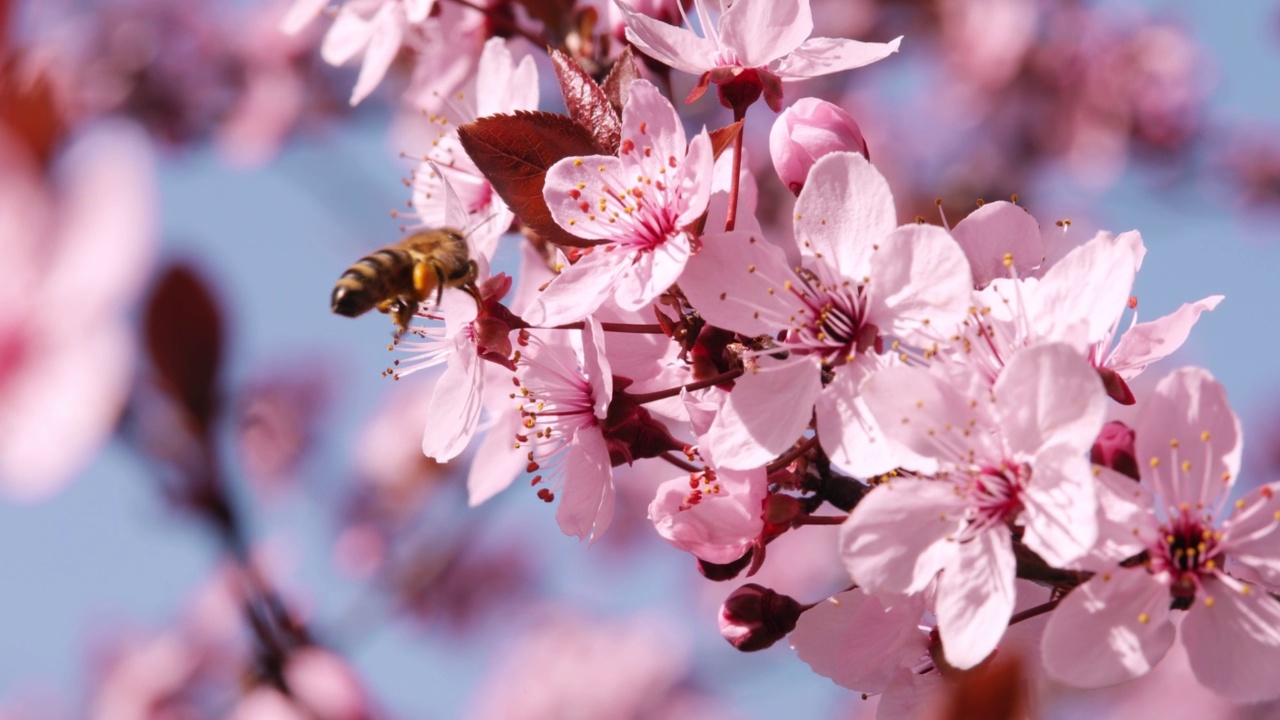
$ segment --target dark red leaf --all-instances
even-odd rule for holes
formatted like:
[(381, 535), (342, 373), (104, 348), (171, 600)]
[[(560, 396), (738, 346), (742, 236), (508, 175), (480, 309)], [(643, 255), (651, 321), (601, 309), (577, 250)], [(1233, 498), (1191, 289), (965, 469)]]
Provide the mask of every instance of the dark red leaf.
[(741, 131), (743, 124), (741, 120), (725, 127), (714, 130), (709, 133), (713, 148), (713, 152), (714, 158), (718, 159), (723, 152), (731, 146), (737, 136)]
[(597, 147), (596, 154), (615, 155), (620, 144), (621, 128), (620, 119), (603, 90), (583, 68), (572, 58), (557, 50), (551, 50), (550, 57), (559, 81), (569, 116), (591, 134)]
[(616, 111), (620, 115), (629, 98), (629, 88), (632, 81), (639, 78), (639, 71), (630, 45), (627, 45), (611, 69), (601, 86), (603, 91)]
[(162, 387), (189, 412), (198, 429), (206, 430), (217, 413), (218, 381), (223, 351), (223, 322), (218, 305), (204, 280), (191, 268), (177, 264), (162, 276), (147, 302), (145, 320), (146, 347)]
[(514, 115), (500, 114), (486, 117), (459, 127), (459, 138), (465, 150), (498, 194), (526, 226), (548, 241), (567, 246), (585, 247), (595, 244), (569, 234), (553, 221), (542, 194), (546, 171), (557, 161), (572, 156), (598, 154), (593, 138), (584, 128), (567, 116), (549, 113), (517, 111)]

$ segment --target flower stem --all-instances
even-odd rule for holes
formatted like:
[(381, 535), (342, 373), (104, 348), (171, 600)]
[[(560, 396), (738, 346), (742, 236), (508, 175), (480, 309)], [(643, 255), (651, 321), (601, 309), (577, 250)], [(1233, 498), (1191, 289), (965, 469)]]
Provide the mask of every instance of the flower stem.
[(1061, 602), (1061, 598), (1059, 598), (1017, 613), (1012, 616), (1009, 622), (1010, 626), (1043, 614), (1052, 610)]
[[(740, 125), (734, 139), (733, 150), (732, 171), (729, 194), (727, 204), (727, 215), (725, 225), (725, 232), (731, 232), (735, 228), (739, 194), (742, 155), (745, 127)], [(743, 120), (745, 116), (745, 108), (741, 109), (734, 108), (735, 123)]]
[(770, 463), (766, 467), (766, 474), (770, 475), (786, 467), (793, 461), (813, 448), (819, 441), (817, 436), (815, 435), (789, 450)]
[[(622, 323), (600, 322), (602, 329), (607, 332), (642, 334), (664, 334), (662, 326), (658, 324), (640, 324)], [(554, 326), (546, 329), (562, 329), (581, 330), (586, 326), (583, 321)]]
[(631, 399), (638, 404), (642, 404), (667, 398), (677, 396), (684, 390), (692, 391), (718, 385), (741, 376), (743, 372), (740, 368), (721, 373), (706, 379), (668, 389), (638, 394), (630, 394)]
[(677, 467), (690, 472), (699, 472), (705, 469), (697, 466), (696, 466), (677, 457), (672, 452), (667, 452), (659, 455), (660, 458)]

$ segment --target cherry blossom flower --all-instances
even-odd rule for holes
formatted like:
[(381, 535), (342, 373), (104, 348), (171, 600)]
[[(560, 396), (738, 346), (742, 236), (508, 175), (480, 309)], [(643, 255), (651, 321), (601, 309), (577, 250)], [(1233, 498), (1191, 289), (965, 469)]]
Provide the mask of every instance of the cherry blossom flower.
[(581, 335), (581, 352), (566, 344), (550, 344), (532, 335), (517, 364), (517, 392), (511, 396), (518, 402), (524, 422), (515, 442), (528, 453), (528, 472), (536, 473), (533, 482), (544, 501), (561, 500), (555, 517), (563, 532), (584, 539), (599, 539), (613, 518), (615, 491), (613, 487), (609, 449), (601, 427), (613, 394), (613, 377), (603, 351), (603, 331), (590, 319)]
[(755, 90), (748, 105), (763, 91), (767, 103), (775, 112), (781, 109), (782, 81), (804, 79), (860, 67), (877, 61), (897, 51), (901, 38), (885, 43), (868, 43), (836, 38), (809, 38), (814, 28), (809, 0), (738, 0), (727, 7), (716, 22), (712, 21), (704, 0), (695, 0), (699, 21), (707, 36), (700, 37), (690, 29), (676, 27), (633, 11), (624, 0), (616, 0), (627, 18), (627, 38), (644, 53), (678, 70), (699, 76), (698, 85), (688, 98), (690, 102), (701, 96), (710, 81), (720, 85), (737, 82)]
[[(0, 257), (11, 278), (0, 286), (0, 301), (7, 310), (0, 319), (0, 491), (13, 498), (34, 499), (48, 496), (72, 478), (110, 436), (129, 393), (135, 351), (132, 334), (124, 314), (142, 284), (155, 247), (155, 219), (150, 146), (132, 126), (108, 123), (81, 135), (62, 158), (63, 181), (54, 194), (22, 148), (0, 129), (0, 238)], [(74, 298), (77, 351), (65, 352), (69, 298)]]
[(704, 130), (687, 147), (681, 122), (673, 107), (650, 82), (638, 80), (630, 84), (630, 98), (623, 110), (621, 146), (618, 157), (600, 156), (565, 158), (548, 169), (543, 193), (555, 221), (568, 232), (581, 238), (606, 241), (577, 253), (577, 261), (564, 269), (523, 317), (532, 325), (556, 325), (583, 319), (611, 296), (623, 310), (643, 309), (680, 277), (689, 256), (691, 240), (686, 228), (707, 209), (713, 160), (710, 139)]
[(391, 372), (396, 378), (430, 367), (447, 364), (444, 374), (436, 384), (430, 404), (432, 415), (425, 427), (422, 443), (423, 454), (443, 463), (455, 457), (466, 447), (474, 434), (479, 420), (485, 386), (485, 360), (512, 369), (510, 333), (516, 325), (515, 318), (500, 304), (513, 283), (509, 277), (500, 275), (479, 281), (481, 304), (479, 308), (471, 295), (461, 290), (449, 289), (443, 294), (440, 309), (418, 312), (429, 320), (444, 320), (444, 326), (411, 325), (407, 339), (396, 339), (398, 349), (414, 355), (408, 362), (395, 361), (397, 368)]
[[(380, 83), (414, 27), (426, 21), (434, 4), (434, 0), (347, 0), (342, 5), (321, 46), (321, 55), (326, 62), (338, 67), (363, 54), (362, 65), (350, 99), (351, 106), (358, 105)], [(281, 29), (290, 34), (297, 33), (324, 10), (329, 0), (296, 0), (281, 23)]]
[(681, 286), (692, 305), (712, 324), (752, 337), (782, 337), (747, 355), (751, 371), (739, 378), (707, 436), (722, 467), (745, 469), (763, 464), (792, 445), (815, 415), (821, 444), (835, 463), (859, 476), (875, 475), (898, 465), (856, 393), (864, 377), (897, 358), (885, 352), (891, 342), (937, 344), (964, 319), (970, 288), (964, 255), (948, 234), (940, 227), (914, 224), (896, 228), (893, 201), (884, 178), (860, 154), (840, 152), (824, 156), (814, 166), (795, 207), (795, 228), (801, 265), (790, 263), (781, 249), (747, 232), (705, 235), (700, 253), (691, 259)]
[[(960, 354), (965, 362), (981, 370), (990, 380), (995, 378), (1006, 359), (1023, 347), (1042, 342), (1065, 342), (1078, 346), (1108, 381), (1108, 391), (1119, 400), (1133, 402), (1126, 384), (1150, 364), (1179, 348), (1202, 313), (1217, 306), (1223, 296), (1209, 296), (1154, 321), (1137, 323), (1136, 312), (1124, 332), (1119, 327), (1126, 308), (1137, 308), (1130, 291), (1146, 250), (1139, 233), (1132, 231), (1116, 236), (1103, 232), (1069, 252), (1047, 268), (1039, 268), (1040, 277), (1019, 278), (1020, 274), (1036, 266), (1036, 262), (1019, 258), (1037, 257), (1042, 246), (1024, 211), (1003, 202), (991, 211), (974, 213), (976, 224), (959, 223), (954, 232), (970, 258), (975, 284), (986, 285), (975, 293), (975, 310), (959, 337)], [(1000, 264), (1010, 276), (998, 278)]]
[(763, 467), (745, 471), (707, 469), (690, 473), (663, 483), (649, 508), (649, 515), (659, 535), (675, 546), (690, 553), (707, 562), (723, 564), (737, 560), (754, 544), (764, 528), (762, 504), (767, 494), (767, 482)]
[(870, 592), (908, 594), (922, 591), (940, 572), (935, 611), (947, 661), (960, 669), (974, 666), (991, 652), (1004, 632), (1015, 604), (1013, 534), (1052, 566), (1062, 567), (1086, 554), (1097, 538), (1096, 500), (1086, 455), (1104, 422), (1105, 398), (1099, 378), (1069, 345), (1051, 344), (1029, 348), (1014, 356), (991, 389), (975, 372), (960, 373), (944, 378), (922, 368), (891, 368), (873, 375), (862, 387), (863, 397), (890, 441), (905, 445), (921, 459), (911, 470), (934, 475), (934, 479), (898, 478), (876, 487), (857, 505), (841, 530), (842, 553), (854, 579)]
[(1186, 648), (1192, 672), (1203, 685), (1235, 702), (1253, 702), (1280, 697), (1273, 672), (1280, 662), (1280, 602), (1270, 594), (1280, 590), (1280, 482), (1261, 486), (1232, 503), (1228, 500), (1239, 470), (1242, 444), (1239, 421), (1230, 408), (1223, 387), (1203, 368), (1182, 368), (1163, 379), (1143, 408), (1134, 429), (1142, 483), (1099, 469), (1108, 542), (1079, 564), (1097, 573), (1063, 600), (1048, 622), (1042, 651), (1046, 669), (1056, 678), (1075, 685), (1094, 687), (1114, 684), (1145, 674), (1163, 657), (1178, 636)]
[(498, 239), (510, 226), (514, 216), (461, 146), (457, 132), (459, 126), (485, 116), (522, 110), (537, 110), (539, 95), (537, 68), (530, 55), (516, 63), (503, 38), (491, 38), (485, 45), (470, 89), (436, 100), (441, 110), (428, 113), (427, 121), (437, 133), (425, 158), (412, 175), (414, 215), (425, 229), (448, 226), (451, 222), (447, 208), (449, 195), (444, 186), (446, 182), (461, 203), (468, 218), (468, 241), (477, 253), (492, 260)]

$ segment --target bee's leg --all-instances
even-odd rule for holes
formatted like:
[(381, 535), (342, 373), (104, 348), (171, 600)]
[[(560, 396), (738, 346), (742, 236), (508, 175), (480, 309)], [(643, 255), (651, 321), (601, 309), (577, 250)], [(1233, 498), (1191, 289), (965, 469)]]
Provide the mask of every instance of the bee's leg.
[(468, 270), (461, 280), (460, 287), (473, 297), (476, 303), (479, 312), (483, 312), (483, 300), (477, 287), (475, 281), (478, 276), (479, 269), (477, 263), (473, 260), (468, 261)]
[(375, 308), (380, 312), (386, 314), (391, 314), (400, 303), (396, 298), (388, 298), (376, 303)]
[(398, 327), (396, 334), (397, 338), (408, 330), (409, 324), (416, 311), (416, 303), (409, 303), (400, 298), (397, 298), (391, 301), (391, 307), (389, 313)]
[(433, 266), (437, 279), (436, 294), (436, 304), (438, 308), (442, 302), (443, 291), (445, 288), (445, 278), (443, 270), (438, 264)]

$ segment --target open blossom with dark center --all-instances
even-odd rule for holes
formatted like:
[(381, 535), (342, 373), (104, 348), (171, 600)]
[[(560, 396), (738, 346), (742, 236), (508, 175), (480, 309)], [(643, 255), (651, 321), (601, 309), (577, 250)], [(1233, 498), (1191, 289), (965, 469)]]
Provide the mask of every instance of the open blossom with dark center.
[(910, 469), (933, 475), (934, 479), (898, 478), (876, 487), (859, 503), (841, 529), (842, 556), (856, 582), (872, 593), (917, 594), (938, 576), (935, 613), (947, 662), (961, 670), (979, 664), (999, 643), (1015, 606), (1015, 562), (1012, 540), (1016, 537), (1050, 564), (1060, 568), (1089, 552), (1097, 537), (1096, 500), (1087, 454), (1103, 422), (1106, 398), (1097, 375), (1071, 346), (1049, 343), (1018, 352), (991, 387), (973, 371), (942, 376), (924, 368), (893, 367), (873, 375), (862, 388), (864, 400), (891, 442), (902, 445), (917, 457)]
[(627, 39), (647, 55), (678, 70), (700, 77), (698, 84), (688, 98), (690, 102), (700, 97), (710, 82), (722, 85), (741, 84), (732, 95), (736, 98), (746, 97), (747, 106), (763, 93), (767, 103), (775, 112), (781, 109), (782, 81), (810, 78), (863, 66), (877, 61), (897, 51), (901, 38), (885, 43), (867, 43), (846, 39), (809, 37), (814, 28), (809, 0), (739, 0), (723, 3), (726, 8), (714, 22), (703, 0), (694, 2), (704, 36), (633, 11), (630, 4), (617, 0), (627, 19)]
[(569, 233), (582, 238), (605, 242), (575, 253), (576, 261), (562, 270), (523, 317), (532, 324), (549, 326), (581, 320), (611, 297), (624, 311), (644, 308), (679, 279), (690, 253), (691, 242), (687, 229), (707, 208), (713, 159), (710, 139), (704, 130), (686, 147), (684, 130), (674, 109), (652, 84), (640, 79), (631, 83), (629, 100), (623, 111), (621, 144), (618, 157), (600, 156), (565, 158), (548, 169), (543, 193), (554, 220)]
[(963, 254), (946, 231), (935, 226), (913, 224), (897, 228), (893, 200), (885, 179), (860, 154), (840, 152), (826, 155), (815, 164), (795, 206), (795, 229), (801, 263), (793, 266), (779, 248), (748, 232), (706, 235), (699, 254), (691, 259), (681, 286), (692, 305), (712, 324), (750, 337), (771, 336), (778, 342), (747, 356), (751, 371), (739, 378), (713, 423), (707, 439), (721, 466), (740, 469), (756, 468), (790, 447), (816, 414), (821, 444), (833, 461), (857, 475), (875, 475), (898, 465), (856, 393), (864, 378), (897, 356), (885, 354), (895, 341), (929, 347), (951, 334), (965, 315), (970, 291), (969, 272)]
[(1053, 613), (1046, 630), (1042, 653), (1049, 674), (1071, 684), (1092, 687), (1115, 684), (1144, 674), (1162, 659), (1178, 635), (1187, 651), (1193, 673), (1204, 686), (1236, 702), (1255, 702), (1280, 696), (1275, 673), (1280, 664), (1280, 602), (1271, 594), (1280, 591), (1280, 483), (1265, 484), (1232, 503), (1228, 500), (1241, 463), (1240, 423), (1228, 404), (1223, 387), (1201, 368), (1182, 368), (1162, 380), (1144, 406), (1134, 429), (1142, 483), (1100, 469), (1104, 543), (1079, 564), (1097, 574), (1070, 593)]

